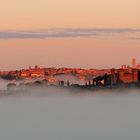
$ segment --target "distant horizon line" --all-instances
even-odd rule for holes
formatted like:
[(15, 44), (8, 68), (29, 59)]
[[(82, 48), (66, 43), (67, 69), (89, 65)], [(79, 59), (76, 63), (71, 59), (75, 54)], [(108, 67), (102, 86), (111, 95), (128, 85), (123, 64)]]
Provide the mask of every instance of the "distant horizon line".
[[(57, 69), (64, 69), (62, 68), (67, 69), (76, 69), (89, 70), (105, 70), (118, 69), (123, 68), (121, 67), (117, 67), (119, 68), (114, 67), (110, 68), (90, 68), (76, 67), (57, 67), (52, 66), (48, 67), (37, 67), (41, 69), (47, 68), (48, 69), (54, 69), (52, 68)], [(16, 69), (2, 70), (0, 70), (0, 72), (6, 72), (15, 71), (28, 70), (30, 66), (29, 67)], [(130, 68), (134, 68), (132, 66), (128, 65), (126, 65), (128, 69), (128, 66)], [(35, 65), (34, 68), (32, 65), (31, 69), (35, 69)], [(123, 66), (122, 64), (121, 66)]]

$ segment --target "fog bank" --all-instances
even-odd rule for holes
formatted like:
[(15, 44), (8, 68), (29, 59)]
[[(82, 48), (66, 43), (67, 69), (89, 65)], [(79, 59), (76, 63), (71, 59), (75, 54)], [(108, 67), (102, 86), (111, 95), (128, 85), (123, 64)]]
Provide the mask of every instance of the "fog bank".
[(109, 93), (105, 91), (94, 92), (84, 91), (86, 93), (80, 93), (80, 89), (79, 91), (54, 88), (47, 89), (39, 88), (33, 88), (24, 92), (12, 92), (5, 96), (0, 97), (0, 139), (5, 140), (36, 140), (40, 139), (47, 140), (107, 140), (138, 140), (140, 137), (139, 128), (140, 130), (140, 120), (139, 122), (140, 114), (139, 109), (140, 103), (140, 99), (139, 90), (133, 89), (128, 91)]

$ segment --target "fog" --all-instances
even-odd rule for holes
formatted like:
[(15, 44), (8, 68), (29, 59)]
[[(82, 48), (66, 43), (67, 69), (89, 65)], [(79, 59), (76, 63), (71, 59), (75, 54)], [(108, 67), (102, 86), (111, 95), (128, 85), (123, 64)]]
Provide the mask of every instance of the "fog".
[(0, 97), (0, 139), (3, 140), (68, 140), (138, 140), (140, 137), (139, 129), (140, 131), (140, 113), (139, 109), (140, 105), (140, 99), (139, 90), (135, 89), (132, 89), (120, 91), (97, 91), (75, 90), (69, 90), (62, 88), (57, 88), (35, 87), (33, 88), (29, 88), (23, 92), (10, 91), (5, 95)]
[(84, 80), (82, 81), (77, 77), (71, 74), (66, 74), (68, 75), (64, 74), (66, 75), (60, 75), (54, 76), (56, 79), (61, 81), (61, 80), (65, 81), (66, 79), (70, 79), (68, 81), (71, 83), (83, 85), (85, 84), (85, 81)]

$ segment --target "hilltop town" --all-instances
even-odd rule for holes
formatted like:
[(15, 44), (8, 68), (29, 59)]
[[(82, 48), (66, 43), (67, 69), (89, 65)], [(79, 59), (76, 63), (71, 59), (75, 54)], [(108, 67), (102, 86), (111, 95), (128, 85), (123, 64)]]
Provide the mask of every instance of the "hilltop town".
[(104, 69), (100, 70), (94, 69), (87, 69), (89, 70), (78, 68), (53, 68), (55, 67), (49, 68), (41, 68), (37, 66), (33, 67), (35, 68), (30, 67), (27, 69), (18, 70), (12, 71), (1, 71), (0, 73), (0, 77), (5, 80), (9, 80), (10, 81), (8, 85), (6, 86), (11, 87), (17, 86), (16, 84), (17, 80), (19, 83), (18, 87), (25, 85), (38, 85), (55, 86), (76, 87), (88, 88), (93, 87), (113, 87), (133, 85), (139, 85), (140, 77), (140, 65), (136, 63), (136, 59), (132, 58), (132, 66), (122, 65), (121, 68), (115, 69), (116, 68), (108, 69)]

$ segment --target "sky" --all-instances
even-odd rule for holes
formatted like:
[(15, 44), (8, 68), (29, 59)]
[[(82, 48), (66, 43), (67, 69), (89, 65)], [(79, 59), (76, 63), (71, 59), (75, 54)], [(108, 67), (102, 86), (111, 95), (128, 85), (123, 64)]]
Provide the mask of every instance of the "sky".
[(1, 1), (0, 8), (0, 70), (15, 69), (25, 68), (30, 65), (32, 66), (37, 65), (49, 67), (71, 67), (94, 68), (105, 68), (118, 67), (122, 64), (130, 64), (133, 57), (136, 57), (140, 63), (140, 55), (139, 57), (140, 47), (140, 4), (140, 0), (29, 0), (7, 0)]
[(140, 9), (139, 11), (140, 1), (138, 0), (29, 0), (3, 0), (5, 1), (1, 1), (0, 8), (0, 20), (1, 25), (0, 28), (1, 30), (14, 29), (30, 29), (63, 28), (118, 28), (139, 28), (140, 22)]

